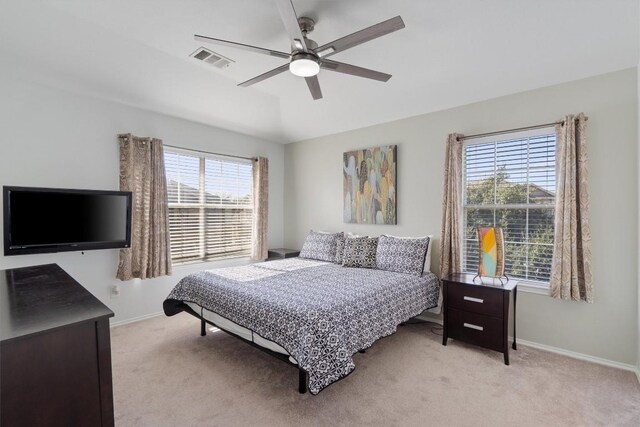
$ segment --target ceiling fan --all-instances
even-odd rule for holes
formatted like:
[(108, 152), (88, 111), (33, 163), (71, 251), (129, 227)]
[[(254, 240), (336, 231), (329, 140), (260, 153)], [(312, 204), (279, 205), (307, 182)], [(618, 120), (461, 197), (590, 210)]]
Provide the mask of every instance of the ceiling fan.
[(296, 76), (304, 77), (314, 100), (321, 99), (322, 95), (317, 75), (321, 69), (332, 71), (385, 82), (390, 79), (391, 75), (369, 69), (327, 59), (330, 56), (395, 31), (402, 29), (405, 25), (401, 17), (397, 16), (320, 46), (306, 36), (313, 31), (315, 23), (313, 19), (306, 17), (298, 17), (296, 13), (291, 0), (275, 0), (277, 4), (282, 21), (291, 40), (291, 53), (272, 50), (235, 42), (198, 35), (193, 36), (197, 41), (218, 44), (289, 60), (290, 62), (237, 85), (246, 87), (277, 75), (288, 70)]

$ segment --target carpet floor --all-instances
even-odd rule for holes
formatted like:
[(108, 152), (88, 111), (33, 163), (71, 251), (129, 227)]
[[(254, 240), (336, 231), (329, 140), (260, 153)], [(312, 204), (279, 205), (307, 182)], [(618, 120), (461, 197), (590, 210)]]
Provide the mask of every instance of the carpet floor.
[(501, 354), (450, 340), (448, 346), (441, 346), (441, 338), (432, 332), (433, 323), (410, 324), (399, 328), (397, 333), (379, 341), (365, 353), (355, 355), (356, 370), (349, 376), (325, 389), (317, 396), (298, 394), (296, 369), (220, 331), (199, 337), (199, 320), (183, 313), (170, 318), (161, 317), (112, 328), (112, 353), (116, 426), (294, 426), (376, 425), (381, 426), (485, 426), (640, 425), (640, 384), (633, 373), (578, 360), (520, 345), (517, 351), (511, 351), (511, 366), (505, 366)]

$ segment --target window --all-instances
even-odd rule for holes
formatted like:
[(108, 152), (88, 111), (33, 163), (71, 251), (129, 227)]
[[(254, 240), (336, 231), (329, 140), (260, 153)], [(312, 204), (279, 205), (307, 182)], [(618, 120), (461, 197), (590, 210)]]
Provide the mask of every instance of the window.
[(165, 149), (164, 155), (169, 205), (169, 220), (172, 263), (176, 264), (195, 261), (206, 261), (227, 258), (249, 256), (251, 252), (253, 207), (252, 192), (252, 165), (250, 161), (239, 160)]
[(487, 139), (466, 141), (463, 150), (463, 223), (464, 230), (463, 268), (466, 272), (477, 273), (478, 258), (477, 225), (503, 227), (505, 238), (505, 269), (508, 275), (524, 280), (549, 284), (553, 249), (555, 188), (556, 184), (555, 155), (555, 131), (551, 128), (532, 132), (504, 135)]

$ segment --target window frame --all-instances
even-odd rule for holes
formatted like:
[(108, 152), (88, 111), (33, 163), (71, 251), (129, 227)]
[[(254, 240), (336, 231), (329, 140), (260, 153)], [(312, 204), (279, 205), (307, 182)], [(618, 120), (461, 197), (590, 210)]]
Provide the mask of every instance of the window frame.
[[(500, 142), (528, 138), (541, 137), (549, 135), (556, 135), (554, 126), (539, 128), (521, 131), (507, 132), (462, 141), (462, 150), (461, 209), (462, 213), (461, 230), (462, 245), (461, 258), (463, 272), (468, 273), (475, 274), (475, 271), (467, 271), (466, 264), (467, 241), (471, 239), (466, 239), (467, 218), (466, 209), (494, 209), (494, 225), (495, 223), (495, 209), (502, 209), (542, 209), (546, 208), (551, 209), (555, 216), (555, 194), (553, 204), (549, 204), (537, 205), (529, 203), (530, 192), (527, 190), (527, 203), (523, 204), (498, 204), (495, 199), (498, 190), (494, 189), (494, 203), (490, 205), (466, 205), (467, 196), (466, 189), (466, 147), (476, 145), (491, 144), (495, 144)], [(518, 281), (519, 288), (529, 292), (540, 294), (548, 295), (549, 287), (549, 282), (527, 278), (523, 278), (513, 276), (514, 280)], [(543, 244), (535, 243), (535, 245), (550, 246), (553, 252), (554, 242), (547, 244)], [(527, 153), (527, 175), (529, 172), (530, 153)], [(529, 225), (528, 221), (529, 215), (527, 215), (527, 221), (524, 234), (528, 235), (528, 229)], [(515, 242), (519, 244), (530, 244), (527, 238), (527, 242)], [(557, 169), (556, 171), (556, 188), (557, 186)], [(505, 245), (509, 243), (505, 238)], [(494, 175), (496, 170), (494, 165)], [(527, 259), (527, 269), (529, 268)]]
[[(195, 157), (198, 159), (198, 195), (200, 200), (196, 203), (181, 203), (169, 202), (169, 196), (167, 200), (168, 216), (170, 221), (170, 213), (172, 208), (199, 209), (199, 225), (198, 230), (201, 236), (200, 239), (199, 250), (201, 257), (196, 259), (187, 258), (178, 260), (174, 259), (172, 250), (171, 262), (173, 267), (178, 267), (204, 263), (219, 262), (223, 261), (228, 262), (249, 260), (251, 256), (250, 251), (255, 237), (252, 229), (250, 241), (246, 249), (250, 252), (245, 254), (213, 257), (206, 257), (207, 239), (202, 236), (206, 233), (206, 225), (207, 209), (217, 208), (226, 209), (243, 209), (250, 212), (253, 219), (253, 193), (252, 182), (249, 182), (251, 191), (251, 201), (248, 206), (234, 205), (208, 205), (203, 201), (203, 197), (206, 193), (206, 159), (249, 165), (253, 168), (254, 164), (251, 159), (245, 159), (232, 156), (227, 156), (204, 152), (199, 150), (191, 150), (183, 148), (169, 147), (163, 147), (163, 160), (165, 160), (164, 156), (166, 152)], [(169, 178), (167, 174), (167, 188), (168, 190)], [(165, 175), (167, 169), (165, 164)]]

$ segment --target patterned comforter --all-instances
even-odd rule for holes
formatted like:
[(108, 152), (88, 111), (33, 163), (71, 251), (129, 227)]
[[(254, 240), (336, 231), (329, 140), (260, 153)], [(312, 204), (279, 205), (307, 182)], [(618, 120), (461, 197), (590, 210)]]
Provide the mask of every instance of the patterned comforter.
[(171, 316), (185, 310), (184, 302), (192, 302), (233, 321), (282, 346), (309, 375), (309, 391), (315, 395), (327, 386), (351, 373), (355, 368), (352, 356), (358, 351), (369, 347), (380, 338), (393, 334), (399, 324), (437, 305), (439, 294), (439, 281), (433, 273), (425, 273), (422, 277), (373, 269), (343, 267), (332, 263), (294, 258), (244, 266), (202, 271), (187, 276), (178, 283), (164, 302), (165, 315)]

